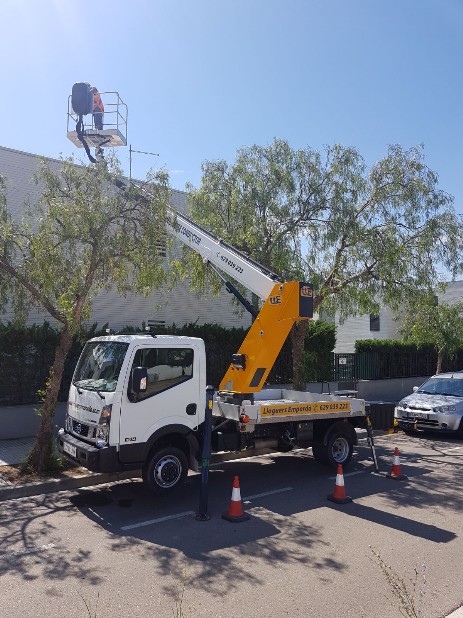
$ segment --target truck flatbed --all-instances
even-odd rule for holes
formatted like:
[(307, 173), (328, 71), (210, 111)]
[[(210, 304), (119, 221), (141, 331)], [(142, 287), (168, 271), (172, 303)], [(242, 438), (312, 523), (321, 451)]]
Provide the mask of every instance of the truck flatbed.
[(224, 402), (218, 398), (214, 403), (214, 415), (239, 421), (241, 415), (245, 414), (249, 419), (248, 424), (253, 425), (262, 423), (301, 422), (313, 420), (365, 416), (365, 400), (356, 398), (288, 390), (272, 389), (259, 393), (259, 398), (253, 403), (244, 399), (241, 405)]

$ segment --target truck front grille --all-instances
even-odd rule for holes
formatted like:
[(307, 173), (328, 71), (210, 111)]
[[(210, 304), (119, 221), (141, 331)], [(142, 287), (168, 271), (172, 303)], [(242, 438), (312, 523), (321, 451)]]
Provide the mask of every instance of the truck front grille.
[(72, 432), (83, 437), (89, 437), (90, 430), (89, 426), (85, 424), (75, 420), (73, 420), (72, 423)]

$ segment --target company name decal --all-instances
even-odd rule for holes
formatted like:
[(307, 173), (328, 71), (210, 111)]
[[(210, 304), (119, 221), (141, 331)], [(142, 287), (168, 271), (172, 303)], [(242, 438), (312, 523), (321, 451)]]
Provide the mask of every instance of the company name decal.
[(199, 245), (201, 241), (201, 238), (196, 234), (187, 228), (180, 224), (176, 222), (175, 227), (175, 231), (180, 234), (188, 238), (189, 242), (193, 244)]
[(69, 405), (77, 409), (96, 414), (97, 414), (101, 411), (98, 409), (93, 408), (90, 406), (86, 406), (81, 404), (77, 404), (73, 402), (69, 402)]
[(338, 401), (334, 402), (321, 402), (313, 403), (291, 404), (280, 404), (268, 406), (262, 406), (259, 414), (263, 417), (284, 416), (303, 414), (311, 414), (316, 413), (345, 411), (349, 412), (351, 409), (351, 404), (347, 401)]

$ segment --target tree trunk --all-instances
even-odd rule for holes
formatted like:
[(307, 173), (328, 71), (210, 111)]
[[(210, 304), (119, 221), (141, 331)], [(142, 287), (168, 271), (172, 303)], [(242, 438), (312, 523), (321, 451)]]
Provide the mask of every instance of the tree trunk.
[(303, 359), (305, 337), (307, 332), (308, 326), (307, 320), (296, 322), (293, 326), (291, 330), (292, 353), (293, 357), (293, 387), (295, 390), (306, 391), (306, 384)]
[(438, 349), (437, 364), (436, 373), (438, 374), (442, 372), (442, 365), (444, 354), (444, 349)]
[(57, 401), (66, 358), (72, 345), (73, 338), (69, 329), (66, 325), (61, 332), (55, 354), (54, 362), (48, 378), (43, 406), (40, 411), (41, 420), (39, 429), (34, 447), (26, 463), (27, 468), (36, 472), (40, 473), (45, 471), (49, 465), (52, 452), (53, 429), (53, 425)]

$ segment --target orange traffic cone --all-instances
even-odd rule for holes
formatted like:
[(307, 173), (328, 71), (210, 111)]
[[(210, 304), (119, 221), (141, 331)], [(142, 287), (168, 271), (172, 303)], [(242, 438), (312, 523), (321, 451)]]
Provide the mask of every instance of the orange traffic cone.
[(387, 474), (387, 478), (391, 478), (397, 480), (401, 480), (407, 478), (406, 475), (402, 474), (401, 470), (399, 454), (399, 451), (397, 447), (395, 447), (393, 458), (393, 463), (392, 467), (391, 472)]
[(327, 496), (328, 500), (332, 501), (339, 504), (344, 504), (352, 502), (352, 498), (346, 495), (344, 484), (343, 470), (341, 464), (338, 464), (336, 477), (335, 488), (332, 494)]
[(228, 512), (222, 514), (223, 518), (233, 523), (237, 523), (248, 520), (251, 517), (243, 511), (240, 493), (239, 477), (235, 475), (234, 479), (231, 499), (229, 508)]

